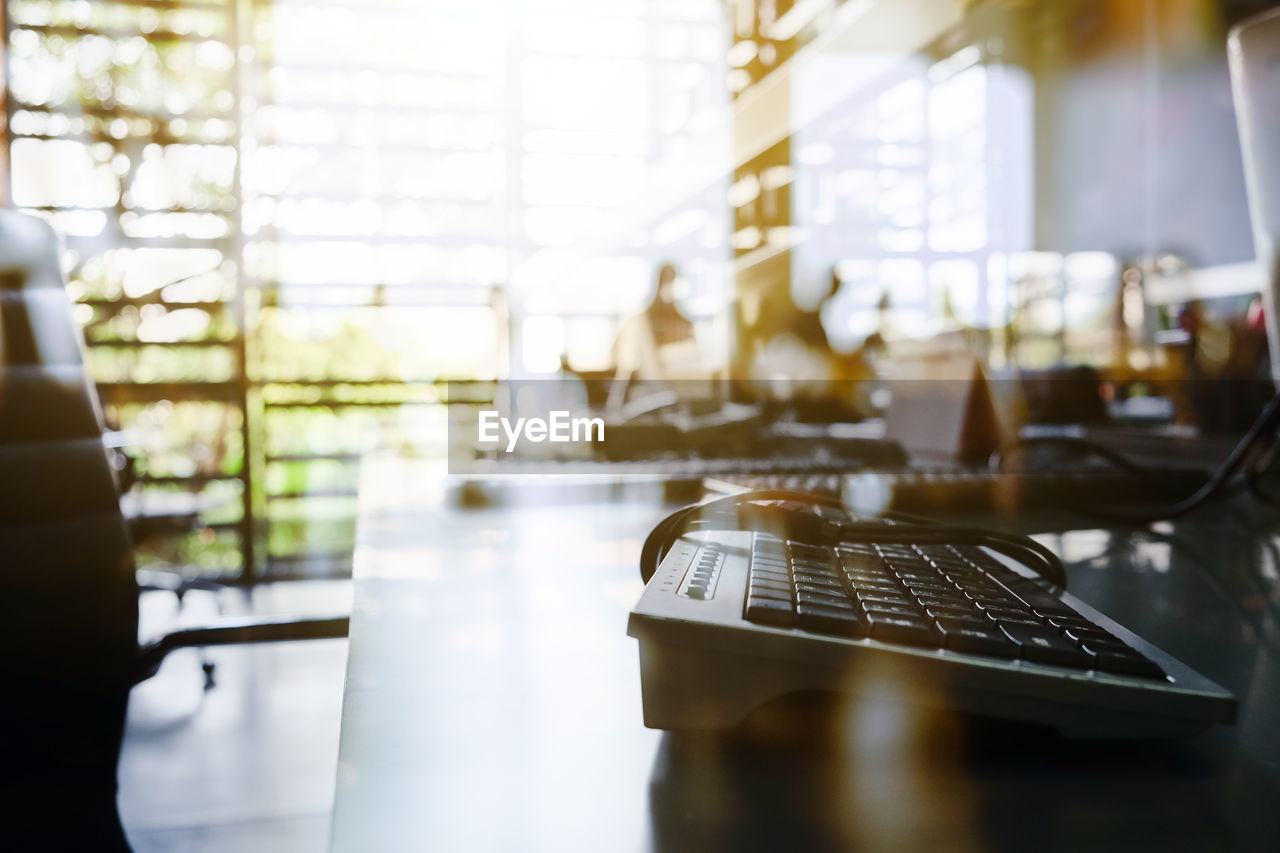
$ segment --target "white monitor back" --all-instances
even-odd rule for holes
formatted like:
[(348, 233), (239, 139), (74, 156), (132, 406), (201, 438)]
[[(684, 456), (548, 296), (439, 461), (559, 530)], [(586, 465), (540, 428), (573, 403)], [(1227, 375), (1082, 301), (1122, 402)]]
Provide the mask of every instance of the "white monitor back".
[(1273, 379), (1280, 385), (1280, 284), (1280, 255), (1277, 251), (1280, 238), (1280, 7), (1244, 21), (1231, 30), (1228, 45), (1234, 99), (1239, 127), (1252, 225), (1258, 261), (1267, 275), (1264, 293), (1268, 341)]

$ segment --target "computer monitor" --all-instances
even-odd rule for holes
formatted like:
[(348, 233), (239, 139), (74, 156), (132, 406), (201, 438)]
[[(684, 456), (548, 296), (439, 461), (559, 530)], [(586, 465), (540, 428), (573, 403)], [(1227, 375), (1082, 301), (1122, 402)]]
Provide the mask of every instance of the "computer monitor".
[[(1144, 296), (1149, 305), (1258, 293), (1262, 288), (1227, 64), (1227, 29), (1241, 14), (1242, 4), (1215, 0), (1173, 4), (1095, 2), (937, 4), (931, 0), (849, 4), (848, 34), (822, 36), (797, 54), (790, 76), (790, 223), (796, 236), (789, 254), (790, 291), (796, 304), (813, 305), (837, 268), (846, 284), (826, 320), (853, 341), (874, 331), (879, 301), (888, 294), (890, 324), (903, 336), (925, 340), (951, 327), (1001, 328), (1039, 295), (1046, 333), (1066, 343), (1032, 358), (1028, 368), (1100, 358), (1098, 345), (1122, 312), (1121, 273), (1125, 265), (1147, 265)], [(895, 29), (867, 23), (892, 5)], [(1021, 324), (1034, 327), (1039, 319), (1032, 310)], [(1029, 293), (1052, 281), (1055, 293)], [(1177, 257), (1177, 263), (1152, 264), (1160, 256)]]
[(1234, 97), (1250, 203), (1253, 241), (1256, 248), (1258, 265), (1268, 274), (1265, 293), (1266, 315), (1273, 379), (1280, 383), (1280, 235), (1280, 7), (1242, 22), (1231, 30), (1229, 45)]

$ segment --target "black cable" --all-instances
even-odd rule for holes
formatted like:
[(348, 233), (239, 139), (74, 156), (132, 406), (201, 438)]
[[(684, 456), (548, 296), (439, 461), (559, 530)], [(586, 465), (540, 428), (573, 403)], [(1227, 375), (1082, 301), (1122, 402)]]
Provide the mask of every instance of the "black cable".
[[(1066, 574), (1056, 556), (1042, 545), (1028, 538), (973, 528), (875, 523), (832, 523), (828, 520), (829, 529), (822, 535), (811, 530), (795, 538), (831, 542), (865, 541), (885, 543), (971, 545), (987, 547), (1013, 557), (1053, 584), (1065, 587)], [(716, 501), (687, 508), (671, 515), (653, 530), (642, 551), (641, 575), (646, 581), (656, 569), (666, 551), (677, 538), (689, 529), (698, 514), (716, 502), (733, 501), (740, 503), (785, 497), (776, 493), (752, 493), (721, 498)], [(810, 496), (786, 493), (785, 499), (819, 503)], [(722, 517), (733, 529), (743, 529), (740, 518)]]
[(1271, 398), (1253, 424), (1206, 483), (1191, 495), (1169, 506), (1142, 512), (1131, 512), (1120, 509), (1107, 509), (1087, 510), (1088, 514), (1116, 521), (1143, 522), (1176, 518), (1190, 513), (1222, 492), (1245, 462), (1248, 455), (1262, 442), (1270, 442), (1280, 424), (1280, 393)]
[[(1083, 514), (1115, 522), (1142, 523), (1185, 516), (1223, 492), (1243, 466), (1250, 453), (1260, 446), (1269, 457), (1276, 453), (1276, 433), (1280, 425), (1280, 393), (1271, 398), (1252, 425), (1224, 461), (1193, 494), (1168, 506), (1136, 511), (1118, 507), (1071, 508)], [(1044, 436), (1016, 440), (995, 451), (989, 460), (988, 466), (994, 474), (1003, 472), (1008, 451), (1050, 444), (1084, 450), (1132, 473), (1147, 476), (1159, 475), (1159, 470), (1140, 465), (1117, 451), (1098, 442), (1071, 436)], [(1262, 472), (1256, 465), (1245, 469), (1246, 485), (1255, 498), (1266, 505), (1280, 505), (1280, 497), (1271, 495), (1258, 483)]]
[(1011, 452), (1032, 449), (1039, 446), (1056, 446), (1068, 449), (1082, 451), (1087, 456), (1093, 456), (1106, 460), (1121, 470), (1140, 475), (1151, 475), (1154, 469), (1137, 463), (1122, 453), (1098, 441), (1074, 436), (1036, 436), (1016, 439), (1006, 443), (992, 452), (988, 462), (988, 467), (992, 474), (1005, 473), (1004, 464)]
[(1265, 447), (1258, 462), (1246, 472), (1246, 485), (1252, 496), (1262, 504), (1273, 507), (1280, 506), (1280, 497), (1268, 491), (1261, 483), (1261, 479), (1271, 471), (1280, 455), (1280, 442), (1273, 437), (1272, 441)]
[[(670, 547), (696, 521), (724, 521), (732, 529), (755, 529), (763, 524), (743, 525), (742, 510), (751, 504), (792, 502), (805, 508), (817, 506), (837, 510), (847, 520), (839, 521), (823, 516), (778, 515), (776, 520), (793, 524), (802, 520), (809, 528), (796, 537), (808, 540), (818, 539), (832, 544), (851, 541), (887, 543), (966, 545), (986, 547), (1014, 558), (1053, 585), (1065, 589), (1067, 578), (1062, 563), (1053, 552), (1029, 537), (976, 528), (956, 527), (890, 520), (873, 522), (851, 521), (839, 501), (803, 494), (781, 491), (759, 491), (712, 498), (678, 510), (665, 518), (653, 529), (642, 548), (640, 564), (641, 577), (646, 583), (653, 576)], [(702, 517), (712, 511), (720, 511), (713, 520)], [(785, 507), (773, 507), (786, 513)]]

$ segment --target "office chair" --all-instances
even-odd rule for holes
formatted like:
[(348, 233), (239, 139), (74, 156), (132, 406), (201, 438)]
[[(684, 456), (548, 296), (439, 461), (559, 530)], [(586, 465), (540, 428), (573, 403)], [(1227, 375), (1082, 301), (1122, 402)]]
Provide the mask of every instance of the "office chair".
[(43, 221), (11, 211), (0, 211), (0, 675), (5, 691), (0, 716), (0, 847), (28, 831), (38, 846), (18, 849), (129, 849), (116, 812), (116, 772), (130, 687), (156, 672), (167, 653), (180, 647), (347, 636), (348, 618), (252, 620), (238, 619), (174, 632), (141, 648), (138, 643), (138, 591), (131, 540), (104, 443), (98, 399), (84, 367), (81, 341), (61, 275), (56, 235)]

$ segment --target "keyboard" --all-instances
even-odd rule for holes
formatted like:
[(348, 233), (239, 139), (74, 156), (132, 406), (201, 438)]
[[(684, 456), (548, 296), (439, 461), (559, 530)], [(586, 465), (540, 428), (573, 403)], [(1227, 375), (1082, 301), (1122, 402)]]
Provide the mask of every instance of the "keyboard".
[(1235, 718), (1236, 700), (1230, 693), (1069, 594), (1049, 587), (1013, 560), (974, 546), (850, 543), (829, 545), (782, 539), (759, 531), (709, 530), (685, 534), (667, 553), (630, 616), (628, 634), (639, 640), (645, 725), (661, 729), (722, 729), (735, 727), (771, 699), (813, 690), (855, 695), (886, 695), (924, 705), (1051, 726), (1068, 735), (1084, 737), (1145, 737), (1187, 735)]
[(914, 466), (897, 468), (864, 468), (853, 471), (812, 470), (808, 471), (737, 472), (709, 475), (703, 482), (708, 490), (726, 493), (753, 490), (784, 490), (839, 498), (854, 509), (871, 515), (885, 509), (929, 515), (998, 510), (1086, 507), (1097, 509), (1107, 506), (1168, 505), (1195, 492), (1207, 480), (1203, 471), (1168, 469), (1151, 475), (1112, 471), (1092, 470), (994, 474), (984, 468)]

